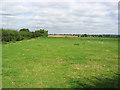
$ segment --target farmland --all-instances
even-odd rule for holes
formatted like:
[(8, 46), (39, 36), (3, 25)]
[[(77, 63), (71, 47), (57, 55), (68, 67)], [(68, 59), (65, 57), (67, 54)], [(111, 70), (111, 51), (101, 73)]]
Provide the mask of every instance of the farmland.
[(48, 37), (77, 37), (79, 36), (67, 35), (48, 35)]
[(91, 37), (90, 37), (41, 37), (25, 40), (13, 42), (8, 42), (7, 44), (3, 44), (2, 47), (2, 82), (3, 88), (117, 88), (118, 86), (118, 39), (116, 38)]

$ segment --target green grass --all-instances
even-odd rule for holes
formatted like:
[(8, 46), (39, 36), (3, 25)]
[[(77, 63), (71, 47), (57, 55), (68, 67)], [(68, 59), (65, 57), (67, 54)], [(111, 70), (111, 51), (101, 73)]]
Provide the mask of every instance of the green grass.
[(55, 38), (50, 37), (46, 38), (39, 38), (20, 41), (15, 42), (13, 43), (3, 44), (2, 49), (2, 68), (3, 74), (2, 78), (3, 88), (112, 88), (110, 87), (117, 88), (118, 86), (118, 39), (116, 38), (110, 38), (84, 37), (80, 38), (76, 37), (71, 38), (73, 37)]

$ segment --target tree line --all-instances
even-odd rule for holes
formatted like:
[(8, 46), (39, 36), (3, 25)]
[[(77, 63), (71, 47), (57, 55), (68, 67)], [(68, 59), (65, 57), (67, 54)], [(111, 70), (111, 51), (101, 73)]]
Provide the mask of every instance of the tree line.
[(95, 35), (89, 35), (85, 34), (79, 35), (78, 33), (78, 37), (118, 37), (118, 35), (105, 34), (97, 35), (93, 34)]
[(118, 37), (119, 36), (120, 38), (120, 35), (110, 34), (98, 34), (100, 35), (94, 34), (48, 34), (51, 35), (71, 35), (81, 37)]
[(47, 37), (48, 35), (48, 31), (47, 31), (43, 29), (37, 30), (33, 32), (29, 31), (29, 29), (23, 28), (24, 29), (20, 29), (19, 31), (4, 29), (0, 29), (2, 30), (2, 41), (8, 42), (11, 41), (20, 41), (20, 40), (33, 38), (40, 37)]

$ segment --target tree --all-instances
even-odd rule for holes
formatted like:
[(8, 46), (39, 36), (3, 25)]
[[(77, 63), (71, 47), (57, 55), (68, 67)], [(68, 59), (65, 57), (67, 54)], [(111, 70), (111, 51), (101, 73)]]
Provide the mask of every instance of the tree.
[(20, 29), (20, 31), (25, 31), (29, 32), (29, 29), (23, 28), (24, 29)]
[(87, 37), (89, 35), (85, 34), (84, 33), (84, 37)]
[(102, 37), (102, 35), (98, 35), (98, 37)]
[(88, 35), (87, 34), (83, 34), (83, 35), (80, 36), (82, 37), (87, 37)]

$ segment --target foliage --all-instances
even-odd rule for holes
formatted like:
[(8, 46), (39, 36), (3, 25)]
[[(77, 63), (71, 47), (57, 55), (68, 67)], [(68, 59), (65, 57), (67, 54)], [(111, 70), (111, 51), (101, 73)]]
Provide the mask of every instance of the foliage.
[(7, 41), (5, 42), (14, 41), (18, 41), (23, 39), (21, 38), (20, 35), (18, 31), (10, 30), (2, 30), (2, 41)]
[(20, 31), (25, 31), (29, 32), (29, 29), (23, 28), (24, 29), (20, 29)]
[(42, 37), (40, 36), (44, 37), (42, 36), (47, 37), (48, 35), (48, 31), (46, 31), (43, 29), (38, 30), (34, 32), (30, 32), (29, 29), (23, 29), (25, 28), (21, 29), (19, 30), (21, 31), (9, 30), (2, 29), (2, 41), (8, 42), (11, 41), (19, 41), (24, 39), (28, 39), (38, 37)]
[(87, 37), (88, 35), (87, 34), (83, 34), (83, 35), (80, 36), (82, 37)]

